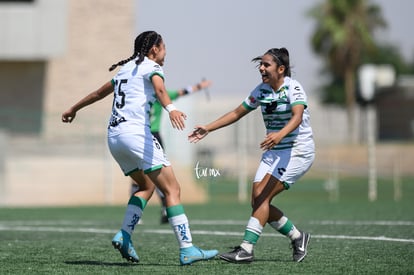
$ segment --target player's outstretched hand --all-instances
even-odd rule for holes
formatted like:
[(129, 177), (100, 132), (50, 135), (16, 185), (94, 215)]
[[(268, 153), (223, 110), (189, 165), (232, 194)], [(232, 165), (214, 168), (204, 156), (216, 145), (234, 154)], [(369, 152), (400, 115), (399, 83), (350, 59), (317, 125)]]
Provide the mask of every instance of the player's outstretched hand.
[(76, 115), (76, 112), (71, 109), (69, 109), (63, 113), (62, 116), (62, 122), (67, 123), (71, 123), (74, 119)]
[(188, 135), (188, 139), (190, 143), (196, 143), (202, 139), (208, 134), (208, 130), (203, 126), (196, 126), (193, 131), (193, 132)]
[(281, 132), (273, 132), (268, 134), (267, 134), (265, 138), (260, 144), (260, 148), (263, 150), (270, 150), (280, 142), (283, 137), (279, 133)]
[(197, 88), (200, 90), (210, 87), (212, 85), (212, 81), (204, 79), (199, 83), (198, 82)]
[(185, 128), (185, 124), (184, 122), (187, 117), (184, 113), (178, 110), (174, 110), (169, 113), (170, 117), (171, 125), (172, 123), (173, 128), (180, 130), (182, 130)]

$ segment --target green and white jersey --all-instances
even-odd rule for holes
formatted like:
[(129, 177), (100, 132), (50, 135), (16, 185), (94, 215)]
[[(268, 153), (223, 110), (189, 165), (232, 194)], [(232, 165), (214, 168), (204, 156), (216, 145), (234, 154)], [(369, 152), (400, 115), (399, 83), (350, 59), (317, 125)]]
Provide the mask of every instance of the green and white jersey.
[(279, 150), (286, 149), (302, 145), (309, 145), (313, 144), (313, 138), (312, 129), (310, 125), (310, 120), (309, 111), (307, 107), (307, 97), (300, 83), (295, 80), (285, 76), (283, 85), (275, 92), (269, 84), (263, 83), (259, 84), (244, 101), (242, 104), (247, 110), (254, 110), (260, 106), (264, 122), (266, 129), (266, 133), (277, 132), (284, 128), (292, 117), (292, 106), (299, 104), (305, 105), (305, 109), (303, 114), (302, 123), (293, 131), (282, 139), (280, 143), (275, 146), (272, 150)]
[(112, 81), (114, 88), (114, 99), (112, 109), (112, 113), (109, 122), (108, 131), (109, 135), (113, 135), (123, 133), (138, 133), (150, 130), (150, 111), (152, 106), (156, 100), (156, 96), (153, 87), (151, 79), (156, 74), (164, 78), (163, 68), (155, 62), (146, 57), (140, 65), (136, 65), (135, 60), (129, 62), (122, 66), (122, 67), (115, 76)]

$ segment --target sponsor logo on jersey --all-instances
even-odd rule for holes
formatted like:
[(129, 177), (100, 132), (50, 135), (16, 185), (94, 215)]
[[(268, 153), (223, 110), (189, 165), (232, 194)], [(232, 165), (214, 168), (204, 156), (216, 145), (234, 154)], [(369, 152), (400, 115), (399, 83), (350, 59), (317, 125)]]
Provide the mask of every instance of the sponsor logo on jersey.
[(121, 116), (116, 110), (113, 110), (112, 113), (109, 123), (109, 127), (115, 127), (119, 125), (121, 123), (126, 121), (125, 117)]

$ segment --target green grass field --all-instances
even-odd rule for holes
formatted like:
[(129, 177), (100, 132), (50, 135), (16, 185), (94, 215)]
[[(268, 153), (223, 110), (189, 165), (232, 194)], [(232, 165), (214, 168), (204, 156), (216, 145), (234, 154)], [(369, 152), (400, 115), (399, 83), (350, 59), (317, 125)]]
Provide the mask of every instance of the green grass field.
[[(178, 247), (170, 225), (159, 225), (159, 205), (149, 205), (144, 213), (143, 223), (136, 228), (133, 240), (141, 261), (137, 264), (127, 263), (111, 245), (111, 239), (121, 225), (124, 210), (124, 206), (102, 206), (58, 208), (0, 208), (0, 274), (414, 274), (414, 183), (412, 179), (404, 179), (402, 183), (403, 196), (400, 201), (394, 201), (392, 183), (386, 180), (380, 180), (378, 202), (368, 202), (366, 180), (348, 178), (340, 180), (340, 194), (336, 201), (331, 201), (322, 180), (306, 179), (299, 182), (290, 190), (284, 193), (274, 201), (298, 227), (312, 234), (307, 258), (299, 264), (291, 261), (290, 242), (267, 226), (255, 250), (255, 261), (248, 265), (231, 264), (218, 259), (196, 263), (191, 266), (179, 266)], [(204, 205), (184, 205), (190, 221), (194, 244), (207, 249), (217, 249), (223, 253), (240, 243), (246, 222), (250, 214), (248, 203), (237, 203), (236, 183), (216, 180), (206, 183), (211, 195), (211, 203)]]

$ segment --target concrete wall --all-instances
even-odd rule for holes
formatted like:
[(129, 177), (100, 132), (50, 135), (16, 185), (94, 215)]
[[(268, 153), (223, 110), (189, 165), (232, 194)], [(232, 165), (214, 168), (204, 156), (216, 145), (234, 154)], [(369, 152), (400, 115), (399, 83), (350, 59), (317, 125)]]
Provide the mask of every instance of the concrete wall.
[(67, 0), (37, 0), (35, 1), (4, 1), (0, 2), (0, 60), (44, 60), (62, 54), (65, 50), (66, 44)]
[[(108, 71), (109, 66), (131, 55), (136, 34), (134, 30), (135, 1), (90, 0), (86, 1), (69, 0), (58, 3), (66, 3), (64, 13), (55, 15), (62, 17), (67, 27), (64, 37), (54, 36), (65, 44), (63, 52), (38, 64), (32, 61), (0, 60), (0, 72), (4, 73), (0, 78), (8, 87), (9, 92), (0, 94), (1, 104), (0, 117), (5, 118), (4, 108), (9, 106), (9, 117), (26, 116), (20, 121), (15, 120), (13, 125), (26, 128), (26, 132), (17, 131), (4, 122), (0, 122), (0, 148), (2, 152), (0, 159), (0, 205), (15, 206), (45, 205), (106, 204), (125, 204), (129, 197), (130, 180), (122, 174), (118, 166), (109, 154), (106, 144), (106, 128), (112, 102), (111, 96), (80, 112), (73, 124), (62, 124), (61, 113), (81, 98), (112, 78), (114, 73)], [(200, 203), (206, 200), (206, 194), (202, 188), (194, 184), (189, 168), (176, 165), (175, 170), (182, 186), (182, 197), (184, 202)], [(33, 20), (39, 20), (43, 12), (33, 10)], [(14, 26), (8, 31), (13, 34), (13, 29), (19, 30), (23, 26)], [(56, 20), (48, 20), (46, 24), (53, 25)], [(35, 5), (41, 5), (46, 1), (35, 1)], [(31, 78), (27, 71), (34, 71)], [(0, 4), (0, 13), (4, 10)], [(30, 108), (34, 108), (34, 112), (29, 112)], [(155, 197), (152, 202), (158, 202)]]

